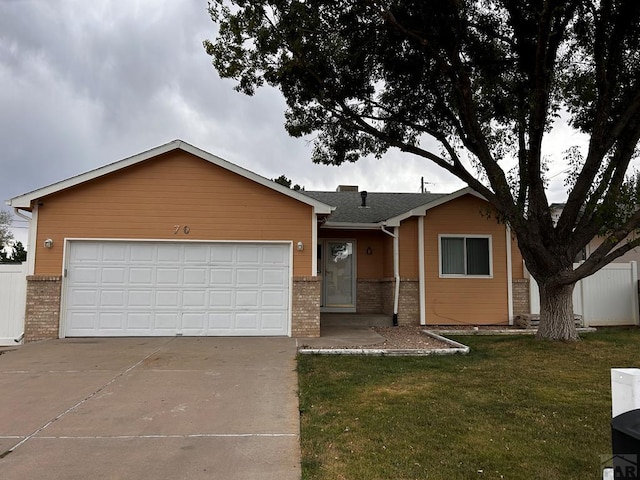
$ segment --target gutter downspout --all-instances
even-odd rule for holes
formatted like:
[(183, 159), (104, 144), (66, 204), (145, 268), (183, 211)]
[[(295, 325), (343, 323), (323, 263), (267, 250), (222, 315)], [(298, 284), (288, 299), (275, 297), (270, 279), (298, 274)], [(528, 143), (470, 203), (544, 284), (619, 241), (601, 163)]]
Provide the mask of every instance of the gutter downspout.
[(393, 326), (398, 326), (399, 295), (400, 285), (399, 262), (399, 231), (398, 227), (394, 227), (394, 234), (387, 230), (386, 231), (385, 225), (381, 225), (381, 230), (393, 238), (393, 252), (394, 274), (395, 285), (394, 294), (393, 321)]
[(418, 216), (418, 250), (419, 284), (419, 297), (420, 319), (420, 326), (426, 326), (426, 293), (425, 272), (424, 227), (424, 216)]

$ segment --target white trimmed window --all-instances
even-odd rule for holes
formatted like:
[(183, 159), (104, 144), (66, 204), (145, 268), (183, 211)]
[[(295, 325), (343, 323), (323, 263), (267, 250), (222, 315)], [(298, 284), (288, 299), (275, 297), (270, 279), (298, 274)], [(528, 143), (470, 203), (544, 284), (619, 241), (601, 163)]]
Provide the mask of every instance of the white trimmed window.
[(439, 272), (441, 277), (492, 277), (492, 240), (490, 235), (453, 235), (441, 234), (439, 238)]

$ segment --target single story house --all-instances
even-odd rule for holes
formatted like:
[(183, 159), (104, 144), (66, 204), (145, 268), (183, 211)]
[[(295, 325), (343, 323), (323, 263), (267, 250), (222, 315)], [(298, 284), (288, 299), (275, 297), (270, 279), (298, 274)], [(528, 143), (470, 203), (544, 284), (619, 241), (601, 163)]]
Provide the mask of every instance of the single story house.
[(450, 194), (365, 193), (344, 185), (334, 192), (294, 191), (177, 139), (176, 141), (8, 200), (17, 213), (31, 212), (25, 337), (26, 341), (62, 337), (212, 335), (319, 336), (321, 311), (392, 315), (399, 325), (509, 324), (516, 314), (528, 312), (528, 281), (524, 278), (522, 258), (508, 227), (487, 215), (489, 204), (469, 187)]

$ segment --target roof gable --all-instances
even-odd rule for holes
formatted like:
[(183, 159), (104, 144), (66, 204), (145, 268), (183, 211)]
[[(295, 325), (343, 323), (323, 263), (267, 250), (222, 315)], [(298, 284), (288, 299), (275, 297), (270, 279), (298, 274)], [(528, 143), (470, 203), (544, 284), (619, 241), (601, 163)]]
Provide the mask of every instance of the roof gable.
[(472, 195), (483, 200), (487, 200), (470, 187), (467, 187), (449, 194), (437, 193), (385, 193), (367, 192), (366, 207), (362, 207), (361, 193), (349, 191), (335, 192), (304, 191), (304, 194), (336, 208), (327, 220), (325, 226), (330, 227), (356, 228), (377, 227), (381, 225), (394, 226), (399, 226), (401, 221), (412, 216), (424, 216), (426, 211), (465, 195)]
[(154, 158), (166, 153), (176, 150), (181, 150), (236, 174), (303, 203), (312, 206), (317, 214), (329, 214), (333, 209), (328, 205), (303, 194), (288, 188), (205, 151), (197, 148), (181, 140), (176, 140), (144, 152), (44, 187), (10, 199), (5, 203), (15, 208), (30, 209), (33, 202), (38, 199), (73, 187)]

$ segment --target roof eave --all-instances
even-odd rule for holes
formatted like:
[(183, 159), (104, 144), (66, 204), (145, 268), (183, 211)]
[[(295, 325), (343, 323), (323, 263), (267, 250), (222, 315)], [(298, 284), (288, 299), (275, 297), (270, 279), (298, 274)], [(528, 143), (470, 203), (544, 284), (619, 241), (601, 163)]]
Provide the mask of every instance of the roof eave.
[(316, 214), (329, 214), (333, 211), (332, 207), (286, 187), (191, 145), (181, 140), (174, 141), (107, 165), (18, 196), (6, 201), (7, 205), (17, 208), (31, 210), (33, 201), (128, 167), (160, 155), (176, 150), (182, 150), (225, 169), (313, 207)]
[(382, 225), (380, 222), (376, 223), (369, 223), (347, 222), (334, 222), (328, 221), (322, 224), (321, 228), (341, 229), (358, 230), (379, 230)]

